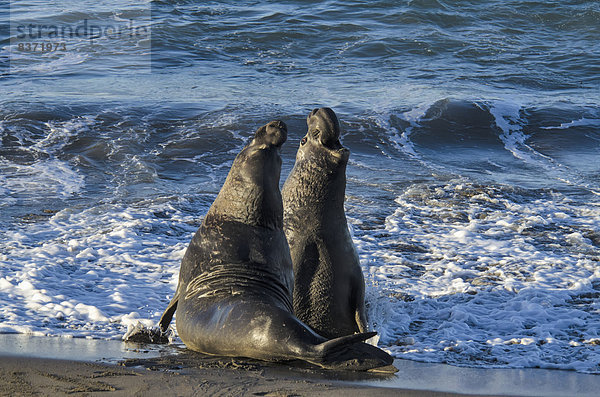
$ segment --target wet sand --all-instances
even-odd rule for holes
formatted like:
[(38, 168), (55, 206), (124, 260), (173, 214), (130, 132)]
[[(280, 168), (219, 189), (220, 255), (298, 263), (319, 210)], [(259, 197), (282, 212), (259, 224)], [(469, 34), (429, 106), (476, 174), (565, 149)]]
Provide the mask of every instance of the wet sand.
[(392, 388), (378, 388), (330, 380), (303, 379), (299, 374), (294, 374), (268, 367), (237, 362), (233, 360), (214, 362), (198, 362), (191, 366), (155, 364), (139, 367), (118, 366), (96, 363), (23, 357), (0, 357), (0, 395), (4, 396), (71, 395), (79, 393), (91, 396), (150, 396), (154, 395), (171, 396), (194, 396), (198, 395), (231, 396), (251, 395), (258, 396), (323, 396), (328, 395), (377, 396), (405, 395), (410, 396), (450, 396), (455, 394), (434, 392), (403, 390)]
[(246, 359), (211, 357), (192, 352), (179, 345), (141, 345), (112, 340), (97, 340), (43, 337), (0, 334), (0, 396), (77, 395), (102, 396), (184, 396), (207, 395), (303, 396), (307, 395), (398, 396), (506, 395), (523, 396), (595, 396), (600, 388), (600, 376), (581, 374), (569, 371), (533, 369), (484, 369), (462, 368), (441, 364), (429, 364), (397, 359), (395, 365), (400, 371), (392, 376), (367, 373), (326, 371), (298, 362), (275, 364)]

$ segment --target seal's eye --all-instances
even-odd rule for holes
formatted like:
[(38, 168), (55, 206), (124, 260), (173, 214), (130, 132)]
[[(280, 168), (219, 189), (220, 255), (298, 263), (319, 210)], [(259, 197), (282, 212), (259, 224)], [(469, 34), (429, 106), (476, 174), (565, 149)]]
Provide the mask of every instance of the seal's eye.
[(303, 145), (307, 142), (307, 138), (305, 137), (303, 137), (301, 141), (301, 145)]

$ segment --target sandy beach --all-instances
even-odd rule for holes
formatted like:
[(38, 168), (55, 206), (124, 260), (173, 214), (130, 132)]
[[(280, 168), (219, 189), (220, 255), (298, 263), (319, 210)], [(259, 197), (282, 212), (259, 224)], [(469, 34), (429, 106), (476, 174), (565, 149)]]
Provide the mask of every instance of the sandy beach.
[(312, 396), (327, 395), (382, 396), (400, 395), (406, 396), (497, 395), (522, 396), (594, 396), (600, 385), (600, 377), (568, 371), (536, 369), (483, 369), (455, 367), (442, 364), (421, 363), (407, 360), (396, 360), (395, 365), (399, 371), (393, 375), (353, 372), (338, 372), (322, 370), (298, 362), (284, 363), (269, 363), (239, 358), (210, 357), (192, 352), (179, 345), (141, 345), (112, 340), (73, 338), (41, 337), (14, 334), (2, 334), (0, 338), (0, 396), (58, 396), (62, 395), (117, 396), (194, 396), (199, 395)]
[(298, 374), (270, 367), (237, 362), (236, 360), (220, 360), (196, 361), (193, 365), (183, 364), (177, 360), (141, 366), (129, 367), (130, 362), (120, 366), (97, 363), (22, 357), (2, 357), (0, 368), (0, 396), (70, 395), (75, 394), (95, 396), (149, 396), (153, 395), (174, 396), (219, 395), (223, 396), (244, 395), (267, 396), (337, 395), (378, 396), (406, 395), (411, 396), (445, 396), (456, 395), (451, 393), (407, 390), (392, 388), (377, 388), (340, 381), (323, 379), (319, 380), (308, 375), (305, 380)]
[(421, 391), (391, 387), (375, 387), (372, 382), (387, 382), (395, 376), (348, 372), (335, 372), (320, 370), (302, 363), (277, 364), (239, 358), (211, 357), (192, 352), (179, 345), (143, 345), (118, 341), (77, 338), (38, 337), (14, 334), (0, 335), (0, 396), (74, 395), (131, 396), (147, 396), (156, 395), (171, 396), (220, 395), (225, 396), (238, 395), (277, 396), (349, 394), (363, 396), (414, 395), (455, 395), (451, 393)]

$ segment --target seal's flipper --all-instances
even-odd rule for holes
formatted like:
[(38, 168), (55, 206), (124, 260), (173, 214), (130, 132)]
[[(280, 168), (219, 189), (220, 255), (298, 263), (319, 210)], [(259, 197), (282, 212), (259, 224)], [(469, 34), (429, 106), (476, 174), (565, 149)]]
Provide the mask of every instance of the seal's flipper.
[(368, 331), (368, 324), (365, 303), (364, 279), (361, 277), (360, 283), (354, 287), (354, 291), (353, 296), (355, 308), (355, 320), (357, 324), (358, 330), (363, 333)]
[(168, 328), (171, 321), (176, 310), (179, 298), (178, 290), (175, 295), (162, 315), (159, 324), (159, 328), (154, 327), (152, 328), (146, 328), (140, 323), (129, 330), (123, 338), (126, 341), (140, 343), (170, 343), (172, 338), (172, 332), (168, 333)]
[(163, 313), (159, 322), (159, 326), (162, 333), (166, 333), (174, 315), (177, 308), (179, 297), (179, 290), (178, 290)]
[(362, 342), (376, 335), (376, 332), (367, 332), (365, 333), (359, 333), (334, 339), (323, 343), (317, 346), (319, 353), (319, 358), (315, 360), (306, 360), (326, 369), (340, 370), (369, 371), (392, 373), (397, 371), (393, 365), (393, 357), (384, 351), (378, 348)]
[(355, 344), (363, 342), (377, 334), (377, 332), (368, 332), (364, 333), (358, 333), (337, 338), (324, 342), (317, 346), (317, 350), (323, 357), (337, 351), (342, 350), (346, 348)]
[(361, 309), (361, 307), (357, 308), (355, 315), (356, 320), (359, 331), (359, 332), (363, 333), (368, 331), (368, 326), (364, 305)]
[(140, 327), (135, 327), (124, 336), (123, 341), (130, 342), (146, 344), (165, 344), (171, 342), (171, 336), (157, 328), (146, 328), (142, 326), (138, 326)]

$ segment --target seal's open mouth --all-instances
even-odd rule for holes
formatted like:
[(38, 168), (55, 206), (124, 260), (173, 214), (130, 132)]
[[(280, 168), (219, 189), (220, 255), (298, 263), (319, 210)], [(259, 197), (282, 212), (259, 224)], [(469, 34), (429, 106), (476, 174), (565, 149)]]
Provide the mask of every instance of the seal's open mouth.
[[(322, 146), (331, 151), (335, 151), (340, 152), (347, 151), (347, 150), (341, 143), (339, 139), (337, 139), (334, 141), (323, 142), (322, 140), (318, 140), (318, 141)], [(304, 146), (308, 141), (308, 137), (306, 136), (301, 139), (300, 144), (302, 146)]]

